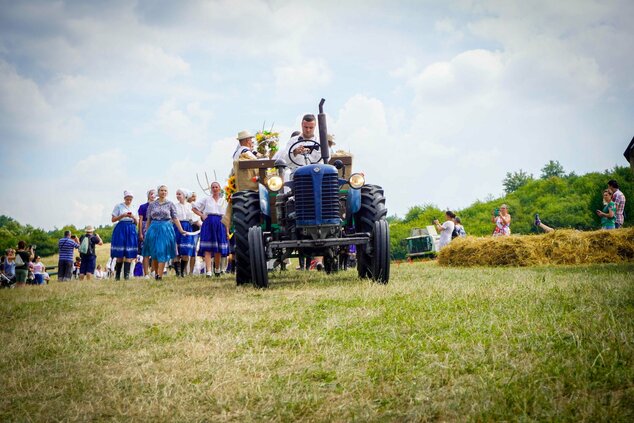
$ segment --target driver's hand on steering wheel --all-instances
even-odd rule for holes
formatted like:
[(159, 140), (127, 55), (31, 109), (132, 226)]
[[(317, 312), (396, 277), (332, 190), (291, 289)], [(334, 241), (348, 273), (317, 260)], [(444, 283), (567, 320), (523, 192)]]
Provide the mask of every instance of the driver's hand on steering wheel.
[(299, 146), (293, 150), (293, 154), (296, 155), (304, 154), (309, 153), (309, 149), (308, 148), (303, 146)]

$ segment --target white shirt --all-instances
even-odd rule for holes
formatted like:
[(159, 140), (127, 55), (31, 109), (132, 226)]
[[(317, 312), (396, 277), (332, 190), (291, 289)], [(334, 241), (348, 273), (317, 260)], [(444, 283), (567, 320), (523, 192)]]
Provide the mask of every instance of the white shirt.
[(453, 221), (448, 220), (443, 223), (442, 226), (443, 229), (440, 234), (439, 247), (441, 249), (450, 243), (452, 239), (452, 234), (455, 225)]
[[(132, 203), (129, 207), (124, 204), (126, 203), (120, 203), (115, 206), (113, 210), (112, 215), (114, 217), (116, 217), (127, 214), (129, 212), (131, 212), (133, 216), (137, 216), (137, 214), (134, 209), (132, 205)], [(132, 222), (135, 220), (131, 217), (126, 217), (119, 220), (122, 221), (128, 221)]]
[(224, 215), (226, 211), (227, 207), (227, 203), (224, 197), (220, 197), (217, 202), (211, 197), (207, 197), (203, 199), (196, 202), (193, 207), (203, 214), (208, 215), (214, 214), (215, 215)]
[(243, 153), (248, 153), (249, 157), (254, 159), (258, 159), (257, 158), (249, 148), (249, 147), (238, 144), (238, 145), (233, 155), (233, 161), (238, 161)]
[[(288, 151), (299, 139), (300, 135), (298, 135), (289, 139), (289, 140), (285, 147), (278, 152), (280, 156), (276, 155), (273, 159), (282, 158), (285, 160), (288, 167), (293, 173), (299, 166), (291, 161), (289, 155), (292, 155), (294, 161), (302, 166), (309, 163), (305, 163), (305, 157), (301, 154), (296, 155)], [(317, 163), (321, 158), (321, 150), (314, 149), (308, 156), (309, 160), (313, 163)], [(304, 143), (299, 143), (292, 149), (295, 149), (303, 145), (306, 146), (314, 146), (314, 142), (308, 142)], [(319, 142), (314, 134), (312, 138), (304, 138), (305, 141), (314, 141), (318, 143)]]
[(176, 212), (176, 218), (180, 221), (188, 221), (190, 222), (194, 220), (193, 218), (194, 214), (192, 211), (192, 207), (191, 203), (185, 202), (182, 204), (179, 202), (175, 202)]

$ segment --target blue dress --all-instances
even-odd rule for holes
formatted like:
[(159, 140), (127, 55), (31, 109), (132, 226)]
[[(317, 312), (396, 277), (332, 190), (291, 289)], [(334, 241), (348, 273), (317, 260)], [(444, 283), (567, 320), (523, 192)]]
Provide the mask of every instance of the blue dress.
[(164, 263), (176, 257), (177, 253), (176, 248), (176, 240), (175, 231), (171, 221), (176, 217), (176, 211), (175, 206), (172, 202), (167, 200), (161, 204), (158, 199), (148, 205), (147, 215), (151, 221), (146, 233), (142, 251), (143, 257), (149, 257), (159, 262)]
[[(133, 219), (129, 216), (118, 221), (114, 227), (111, 242), (111, 257), (118, 258), (134, 259), (137, 255), (138, 249), (138, 240), (137, 229)], [(134, 212), (124, 203), (116, 205), (111, 216), (117, 217), (126, 214), (129, 212)]]

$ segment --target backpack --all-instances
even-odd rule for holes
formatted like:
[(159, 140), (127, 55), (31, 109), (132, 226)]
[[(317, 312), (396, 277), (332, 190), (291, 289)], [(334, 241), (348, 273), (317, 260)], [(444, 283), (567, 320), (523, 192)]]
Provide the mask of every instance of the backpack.
[(15, 261), (15, 265), (19, 267), (24, 266), (25, 262), (24, 261), (19, 253), (16, 253)]
[(78, 249), (81, 254), (89, 254), (90, 250), (90, 241), (91, 237), (86, 235), (85, 235), (82, 240)]
[(454, 228), (452, 232), (451, 237), (452, 239), (456, 238), (460, 236), (460, 234), (456, 226), (454, 224)]

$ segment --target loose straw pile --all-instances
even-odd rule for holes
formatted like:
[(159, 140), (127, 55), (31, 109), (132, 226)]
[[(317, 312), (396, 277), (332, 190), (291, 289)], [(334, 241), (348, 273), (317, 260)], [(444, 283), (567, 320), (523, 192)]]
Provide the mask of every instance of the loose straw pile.
[(526, 266), (552, 264), (577, 264), (634, 262), (634, 227), (625, 229), (589, 231), (585, 232), (574, 230), (557, 230), (547, 234), (539, 235), (475, 238), (477, 237), (456, 238), (439, 253), (438, 261), (441, 265), (450, 266)]

